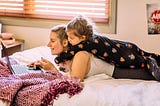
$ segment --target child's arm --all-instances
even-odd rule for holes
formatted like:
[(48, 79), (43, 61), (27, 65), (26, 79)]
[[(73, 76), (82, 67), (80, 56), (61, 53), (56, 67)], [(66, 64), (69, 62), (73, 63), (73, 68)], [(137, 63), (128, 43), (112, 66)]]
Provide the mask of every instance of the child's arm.
[(60, 63), (65, 61), (66, 60), (71, 60), (72, 59), (74, 55), (72, 54), (68, 51), (67, 52), (63, 52), (58, 56), (54, 59), (55, 63), (59, 64)]
[(86, 42), (82, 42), (76, 45), (72, 46), (70, 44), (69, 49), (67, 52), (62, 52), (60, 55), (56, 57), (54, 61), (58, 64), (65, 61), (66, 60), (71, 60), (77, 52), (84, 50), (86, 50), (86, 46), (87, 48), (90, 43), (87, 41)]

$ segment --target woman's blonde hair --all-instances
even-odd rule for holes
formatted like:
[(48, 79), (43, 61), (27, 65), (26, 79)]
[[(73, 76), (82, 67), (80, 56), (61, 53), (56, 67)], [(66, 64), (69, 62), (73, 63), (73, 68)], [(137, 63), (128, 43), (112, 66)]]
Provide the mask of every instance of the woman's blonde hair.
[(72, 30), (75, 35), (79, 37), (84, 36), (86, 36), (87, 39), (90, 39), (92, 36), (94, 32), (94, 23), (90, 20), (89, 19), (89, 18), (83, 15), (79, 15), (77, 16), (70, 21), (67, 25), (66, 28), (66, 32), (71, 31)]
[(56, 26), (55, 26), (51, 28), (51, 32), (54, 32), (58, 34), (58, 38), (59, 38), (61, 43), (62, 43), (64, 39), (65, 41), (68, 37), (66, 33), (66, 25), (58, 25)]

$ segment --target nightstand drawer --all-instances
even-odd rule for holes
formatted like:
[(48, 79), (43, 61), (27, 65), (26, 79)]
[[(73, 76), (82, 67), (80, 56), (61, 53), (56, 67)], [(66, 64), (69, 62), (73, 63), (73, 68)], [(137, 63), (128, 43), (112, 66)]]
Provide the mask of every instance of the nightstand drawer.
[[(16, 39), (15, 43), (9, 45), (5, 45), (8, 53), (8, 55), (12, 55), (13, 53), (23, 51), (24, 49), (24, 40)], [(2, 49), (2, 46), (0, 52), (0, 57), (2, 57), (6, 56), (6, 55)]]

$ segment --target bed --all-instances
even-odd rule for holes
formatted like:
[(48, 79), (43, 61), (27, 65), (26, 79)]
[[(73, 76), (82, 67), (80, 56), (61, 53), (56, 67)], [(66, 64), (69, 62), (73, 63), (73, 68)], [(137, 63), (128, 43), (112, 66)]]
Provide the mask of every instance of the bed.
[[(129, 79), (115, 79), (110, 77), (110, 76), (104, 74), (100, 74), (98, 75), (92, 76), (85, 79), (83, 83), (83, 89), (77, 94), (71, 97), (66, 93), (62, 94), (60, 94), (58, 98), (55, 99), (52, 105), (55, 106), (160, 106), (160, 99), (159, 101), (160, 95), (160, 83), (156, 81), (152, 80), (148, 81), (147, 80)], [(20, 52), (15, 53), (11, 56), (17, 63), (22, 64), (26, 64), (30, 62), (34, 61), (43, 57), (49, 60), (58, 67), (54, 62), (54, 60), (55, 56), (51, 55), (50, 52), (49, 48), (45, 46), (42, 46), (38, 47)], [(7, 101), (1, 100), (0, 101), (0, 106), (5, 106), (10, 105)]]

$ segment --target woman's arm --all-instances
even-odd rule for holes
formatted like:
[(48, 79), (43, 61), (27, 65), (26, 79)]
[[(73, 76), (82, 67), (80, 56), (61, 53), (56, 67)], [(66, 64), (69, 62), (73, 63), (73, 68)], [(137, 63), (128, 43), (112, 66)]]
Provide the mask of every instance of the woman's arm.
[(81, 52), (76, 53), (73, 59), (73, 61), (71, 67), (71, 72), (70, 73), (71, 77), (76, 77), (81, 79), (81, 81), (83, 81), (86, 75), (89, 71), (90, 67), (90, 54), (88, 52), (84, 51), (79, 51)]

